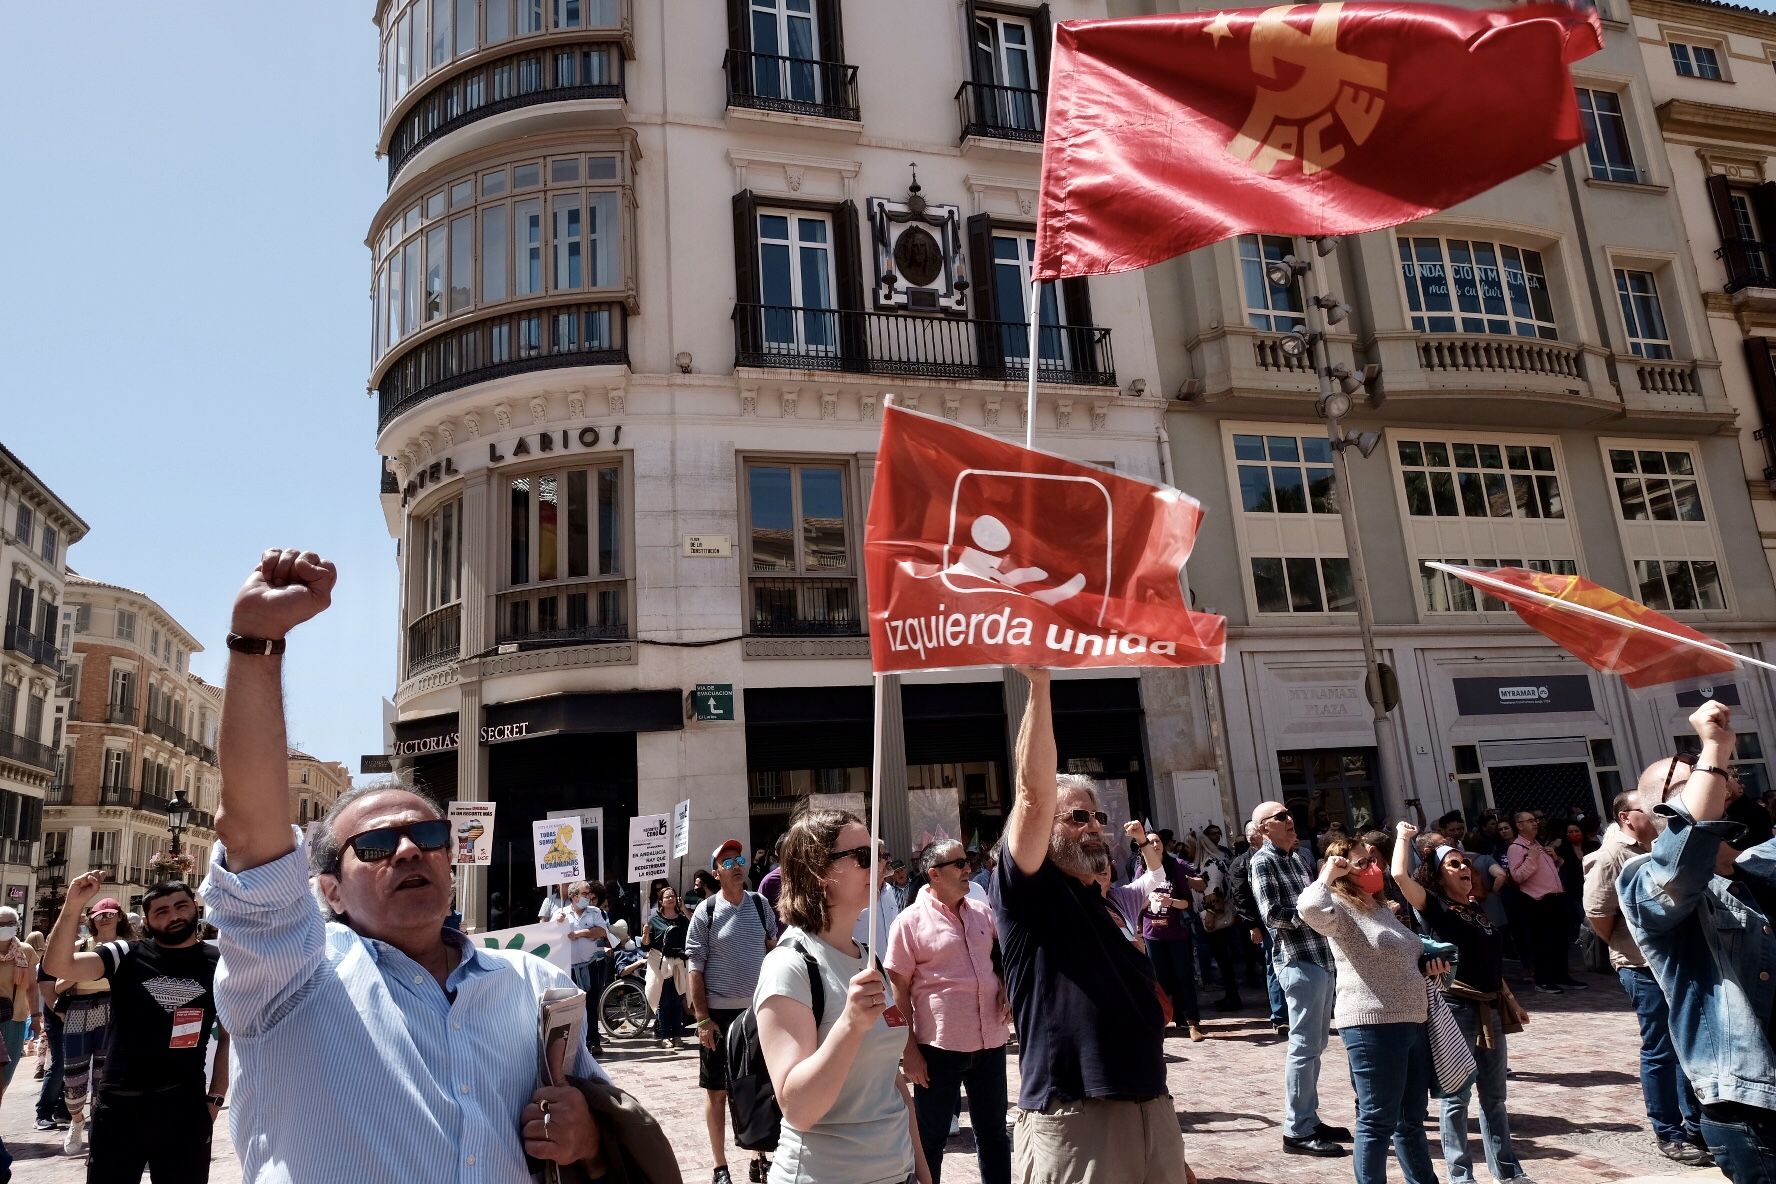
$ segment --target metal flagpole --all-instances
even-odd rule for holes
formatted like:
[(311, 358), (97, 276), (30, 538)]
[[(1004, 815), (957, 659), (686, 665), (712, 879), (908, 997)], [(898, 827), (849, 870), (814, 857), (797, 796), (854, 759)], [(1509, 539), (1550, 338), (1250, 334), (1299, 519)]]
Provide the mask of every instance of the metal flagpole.
[(1426, 566), (1447, 572), (1469, 582), (1477, 582), (1509, 593), (1514, 596), (1527, 596), (1544, 604), (1599, 619), (1618, 627), (1624, 627), (1725, 657), (1734, 661), (1776, 672), (1776, 664), (1745, 655), (1724, 646), (1710, 644), (1681, 636), (1643, 623), (1627, 620), (1604, 611), (1502, 581), (1474, 569), (1460, 569), (1439, 561), (1425, 561)]
[(1028, 352), (1027, 358), (1028, 372), (1027, 381), (1025, 446), (1033, 449), (1037, 407), (1038, 353), (1040, 318), (1040, 290), (1041, 280), (1033, 277), (1031, 282), (1029, 297)]
[(879, 901), (881, 862), (878, 849), (883, 788), (883, 758), (885, 723), (884, 675), (877, 671), (873, 674), (874, 694), (874, 719), (872, 765), (870, 839), (871, 893), (864, 914), (864, 928), (870, 956), (879, 961), (880, 953), (877, 949), (873, 927)]

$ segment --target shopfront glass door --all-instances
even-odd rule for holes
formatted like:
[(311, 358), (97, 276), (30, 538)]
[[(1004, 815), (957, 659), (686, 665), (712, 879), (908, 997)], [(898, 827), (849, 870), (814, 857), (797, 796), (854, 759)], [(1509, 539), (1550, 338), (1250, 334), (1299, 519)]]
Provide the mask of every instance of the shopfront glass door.
[(1376, 781), (1377, 751), (1374, 747), (1282, 751), (1277, 754), (1279, 777), (1284, 802), (1295, 817), (1298, 833), (1304, 838), (1324, 834), (1334, 820), (1350, 835), (1381, 822), (1376, 810)]

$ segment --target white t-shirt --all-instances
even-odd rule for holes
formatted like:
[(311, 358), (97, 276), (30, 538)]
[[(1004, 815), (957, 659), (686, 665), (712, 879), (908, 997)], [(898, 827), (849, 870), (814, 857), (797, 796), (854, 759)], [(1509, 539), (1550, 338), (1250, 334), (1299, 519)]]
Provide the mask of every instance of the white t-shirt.
[[(799, 1131), (784, 1121), (768, 1184), (822, 1184), (840, 1179), (848, 1184), (902, 1184), (915, 1169), (908, 1110), (897, 1086), (898, 1066), (906, 1047), (906, 1029), (891, 1027), (880, 1017), (861, 1043), (846, 1079), (830, 1109), (810, 1131)], [(753, 999), (754, 1008), (780, 994), (812, 1007), (806, 962), (796, 945), (804, 946), (820, 970), (824, 990), (823, 1015), (817, 1033), (823, 1042), (844, 1010), (850, 980), (865, 967), (864, 961), (794, 927), (785, 930), (779, 945), (765, 957)]]
[(539, 907), (538, 914), (539, 921), (548, 921), (563, 907), (563, 903), (558, 893), (551, 890), (545, 898)]
[[(570, 905), (559, 910), (553, 918), (555, 922), (568, 924), (571, 929), (607, 928), (609, 923), (604, 912), (595, 906), (588, 906), (584, 911)], [(570, 962), (574, 965), (592, 961), (598, 955), (597, 938), (570, 938)]]

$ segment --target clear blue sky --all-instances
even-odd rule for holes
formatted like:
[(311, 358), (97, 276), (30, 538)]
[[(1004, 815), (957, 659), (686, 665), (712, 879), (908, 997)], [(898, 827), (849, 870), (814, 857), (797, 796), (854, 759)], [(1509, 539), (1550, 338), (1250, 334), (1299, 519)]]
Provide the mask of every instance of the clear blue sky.
[(184, 0), (172, 4), (104, 5), (74, 20), (64, 5), (7, 5), (0, 26), (3, 119), (0, 284), (0, 438), (91, 525), (69, 559), (78, 572), (148, 593), (206, 645), (193, 670), (219, 681), (231, 596), (264, 546), (312, 547), (340, 564), (340, 583), (332, 611), (294, 634), (287, 669), (290, 736), (317, 757), (348, 761), (382, 749), (380, 698), (394, 687), (396, 566), (377, 497), (373, 406), (366, 398), (369, 265), (363, 240), (386, 176), (373, 154), (377, 114), (376, 38), (370, 0), (331, 0), (293, 5)]

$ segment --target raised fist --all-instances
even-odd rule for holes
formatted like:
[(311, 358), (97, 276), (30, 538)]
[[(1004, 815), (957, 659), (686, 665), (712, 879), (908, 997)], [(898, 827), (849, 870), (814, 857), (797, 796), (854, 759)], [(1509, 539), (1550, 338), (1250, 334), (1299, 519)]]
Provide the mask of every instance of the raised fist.
[(64, 908), (77, 913), (83, 912), (88, 904), (96, 897), (101, 888), (103, 880), (103, 872), (95, 870), (83, 874), (72, 881), (66, 890)]
[(1703, 703), (1690, 717), (1690, 721), (1699, 739), (1705, 744), (1714, 741), (1723, 744), (1730, 753), (1734, 749), (1735, 737), (1731, 729), (1731, 709), (1727, 706), (1712, 699)]
[(299, 552), (292, 549), (272, 549), (265, 552), (237, 595), (231, 622), (231, 631), (239, 635), (276, 640), (282, 638), (296, 626), (317, 615), (328, 607), (337, 577), (334, 565), (310, 551)]

